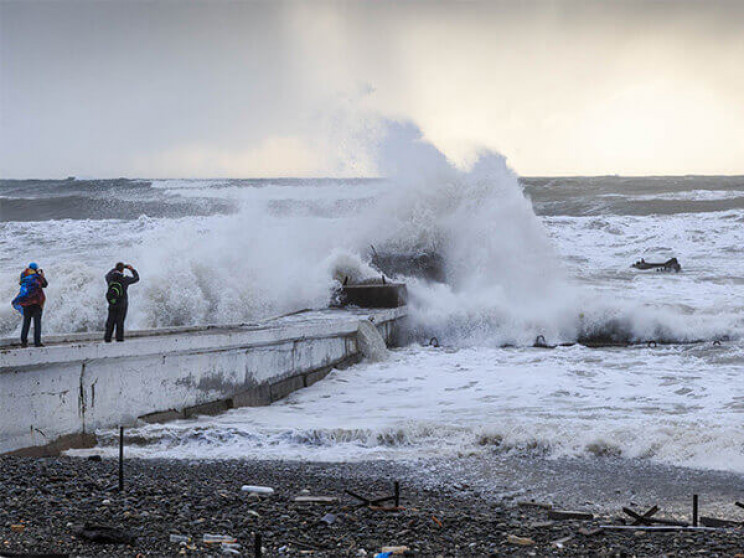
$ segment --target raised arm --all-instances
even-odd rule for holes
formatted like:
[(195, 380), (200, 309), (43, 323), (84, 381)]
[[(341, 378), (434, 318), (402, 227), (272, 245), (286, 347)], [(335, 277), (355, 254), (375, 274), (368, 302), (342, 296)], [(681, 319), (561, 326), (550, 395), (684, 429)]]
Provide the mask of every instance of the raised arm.
[(127, 284), (132, 284), (137, 283), (140, 279), (139, 275), (136, 269), (135, 269), (131, 266), (127, 266), (127, 267), (130, 271), (132, 273), (132, 277), (128, 278), (125, 278)]

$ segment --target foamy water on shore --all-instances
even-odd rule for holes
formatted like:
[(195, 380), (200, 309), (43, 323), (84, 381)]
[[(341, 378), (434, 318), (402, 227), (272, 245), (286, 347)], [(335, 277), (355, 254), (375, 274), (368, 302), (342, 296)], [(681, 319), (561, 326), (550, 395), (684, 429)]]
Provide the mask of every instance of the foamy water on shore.
[(453, 350), (414, 346), (395, 351), (392, 360), (335, 372), (325, 380), (268, 407), (233, 410), (221, 416), (134, 429), (128, 432), (139, 442), (128, 451), (138, 457), (213, 458), (283, 458), (329, 461), (439, 457), (509, 453), (547, 457), (586, 457), (608, 456), (651, 459), (660, 463), (744, 472), (744, 436), (739, 425), (744, 411), (744, 389), (738, 381), (743, 356), (741, 346), (703, 344), (693, 346), (637, 347), (626, 349), (590, 349), (578, 346), (550, 350), (470, 348)]

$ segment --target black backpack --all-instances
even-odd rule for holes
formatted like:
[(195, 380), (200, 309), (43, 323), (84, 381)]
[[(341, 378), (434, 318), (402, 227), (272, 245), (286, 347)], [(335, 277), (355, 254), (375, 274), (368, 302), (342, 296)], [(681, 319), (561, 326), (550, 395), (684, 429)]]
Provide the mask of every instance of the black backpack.
[(121, 300), (124, 294), (124, 289), (121, 283), (113, 281), (108, 284), (108, 289), (106, 293), (106, 298), (108, 302), (111, 306), (118, 304)]

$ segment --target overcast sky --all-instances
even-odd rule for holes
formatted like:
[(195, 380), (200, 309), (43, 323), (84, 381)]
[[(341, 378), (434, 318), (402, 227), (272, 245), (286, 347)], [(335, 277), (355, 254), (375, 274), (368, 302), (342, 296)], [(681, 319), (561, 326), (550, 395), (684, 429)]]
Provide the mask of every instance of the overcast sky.
[(364, 153), (380, 117), (410, 120), (456, 163), (466, 164), (483, 148), (500, 151), (521, 175), (622, 174), (744, 174), (744, 2), (691, 1), (497, 2), (198, 2), (0, 1), (0, 177), (128, 176), (133, 177), (312, 176), (374, 173)]

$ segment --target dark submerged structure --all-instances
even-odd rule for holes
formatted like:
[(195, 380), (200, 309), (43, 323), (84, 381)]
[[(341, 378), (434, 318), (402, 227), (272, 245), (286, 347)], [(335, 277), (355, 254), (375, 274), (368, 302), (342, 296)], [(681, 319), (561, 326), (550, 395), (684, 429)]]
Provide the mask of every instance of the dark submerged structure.
[(655, 263), (647, 262), (643, 259), (640, 260), (631, 265), (632, 268), (643, 270), (655, 269), (662, 272), (673, 272), (677, 273), (681, 271), (681, 266), (676, 258), (672, 258), (662, 263)]

